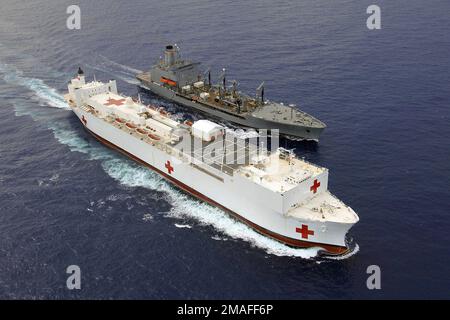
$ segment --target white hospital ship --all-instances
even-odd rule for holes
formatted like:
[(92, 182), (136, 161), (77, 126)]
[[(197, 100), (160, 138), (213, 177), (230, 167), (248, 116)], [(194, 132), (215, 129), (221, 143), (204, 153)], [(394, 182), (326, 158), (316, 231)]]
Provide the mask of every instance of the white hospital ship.
[(184, 191), (226, 211), (234, 217), (263, 234), (293, 247), (320, 247), (325, 254), (338, 255), (348, 252), (347, 232), (359, 219), (355, 212), (328, 191), (328, 170), (297, 158), (292, 151), (281, 148), (269, 151), (264, 148), (254, 149), (230, 136), (223, 127), (208, 120), (199, 120), (193, 123), (175, 121), (164, 111), (119, 94), (114, 79), (106, 83), (95, 81), (86, 83), (83, 71), (79, 69), (76, 77), (70, 81), (65, 99), (87, 130), (103, 143), (123, 153), (153, 170)]

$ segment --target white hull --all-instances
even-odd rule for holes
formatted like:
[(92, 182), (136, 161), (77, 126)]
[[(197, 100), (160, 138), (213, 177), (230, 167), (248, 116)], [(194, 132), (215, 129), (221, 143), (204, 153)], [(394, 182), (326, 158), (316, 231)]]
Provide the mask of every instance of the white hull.
[[(111, 124), (91, 113), (72, 105), (73, 110), (84, 126), (100, 140), (121, 151), (147, 165), (182, 189), (196, 196), (228, 211), (236, 217), (262, 233), (292, 246), (305, 247), (319, 246), (330, 254), (341, 254), (347, 252), (346, 241), (346, 234), (357, 220), (347, 223), (340, 221), (331, 221), (323, 219), (302, 219), (297, 216), (289, 214), (281, 214), (279, 210), (274, 209), (273, 203), (277, 201), (271, 193), (239, 175), (230, 176), (209, 166), (207, 170), (210, 174), (198, 169), (189, 162), (185, 163), (143, 140), (136, 133), (132, 134)], [(313, 232), (305, 235), (297, 231), (304, 225)], [(327, 190), (321, 197), (333, 197)], [(173, 170), (169, 171), (166, 166), (168, 160)], [(327, 184), (328, 173), (322, 182)]]

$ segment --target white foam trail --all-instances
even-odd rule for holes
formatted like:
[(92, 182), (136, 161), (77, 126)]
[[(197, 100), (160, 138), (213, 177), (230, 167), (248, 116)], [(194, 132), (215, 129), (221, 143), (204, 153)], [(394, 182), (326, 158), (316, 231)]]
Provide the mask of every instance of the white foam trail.
[(148, 222), (153, 220), (153, 216), (152, 215), (147, 213), (148, 214), (144, 214), (142, 218), (143, 221)]
[(130, 84), (137, 85), (140, 83), (134, 76), (135, 75), (123, 74), (125, 75), (120, 75), (120, 70), (119, 72), (98, 66), (99, 65), (94, 66), (87, 63), (85, 65), (92, 69), (102, 72), (112, 75), (115, 79), (119, 79), (125, 82)]
[(210, 238), (217, 241), (227, 241), (228, 239), (224, 237), (221, 237), (217, 235), (215, 235)]
[(124, 185), (132, 187), (138, 186), (165, 192), (169, 201), (173, 207), (167, 215), (171, 217), (184, 219), (187, 218), (194, 218), (201, 223), (206, 225), (210, 225), (232, 238), (245, 240), (255, 246), (263, 249), (268, 253), (280, 256), (291, 256), (304, 258), (308, 259), (316, 256), (320, 248), (298, 249), (292, 248), (259, 234), (252, 229), (230, 217), (225, 212), (206, 203), (197, 200), (177, 189), (167, 182), (160, 176), (146, 168), (130, 164), (130, 162), (119, 159), (113, 159), (102, 162), (102, 166), (109, 175)]
[(140, 83), (135, 77), (137, 73), (142, 73), (142, 71), (138, 69), (133, 68), (129, 66), (118, 63), (102, 55), (98, 55), (101, 61), (96, 61), (95, 65), (85, 64), (95, 70), (101, 71), (102, 72), (107, 73), (117, 78), (130, 84), (137, 85)]
[(193, 227), (189, 225), (184, 225), (175, 223), (174, 225), (178, 228), (186, 228), (190, 229)]
[(324, 258), (331, 260), (344, 260), (349, 258), (353, 256), (359, 252), (360, 248), (358, 244), (355, 244), (355, 247), (349, 252), (343, 255), (337, 256), (324, 256)]
[(265, 250), (267, 253), (279, 256), (288, 256), (299, 257), (307, 259), (317, 256), (319, 248), (299, 249), (292, 248), (269, 238), (258, 233), (244, 224), (233, 219), (221, 210), (199, 201), (193, 199), (186, 195), (180, 193), (176, 198), (171, 197), (174, 205), (169, 214), (169, 216), (184, 218), (193, 218), (206, 225), (212, 225), (215, 229), (220, 231), (230, 237), (236, 239), (241, 239), (250, 243), (254, 246)]
[(57, 123), (52, 122), (49, 126), (50, 129), (52, 129), (54, 135), (57, 140), (61, 143), (68, 146), (70, 150), (86, 154), (89, 158), (89, 160), (101, 160), (106, 161), (114, 158), (114, 154), (109, 150), (100, 145), (94, 145), (90, 144), (88, 140), (82, 139), (77, 131), (64, 129), (59, 127)]
[(126, 74), (123, 76), (118, 74), (118, 72), (97, 66), (89, 65), (91, 64), (86, 64), (89, 68), (112, 75), (115, 79), (119, 79), (123, 81), (133, 85), (137, 85), (140, 83), (134, 76)]
[(50, 87), (44, 83), (41, 79), (31, 78), (25, 77), (22, 72), (5, 64), (0, 64), (0, 72), (2, 72), (3, 78), (7, 83), (21, 86), (30, 89), (39, 99), (47, 104), (52, 107), (71, 110), (70, 108), (62, 96), (58, 93), (56, 89)]
[(243, 129), (232, 129), (228, 127), (226, 127), (226, 133), (230, 135), (232, 135), (239, 139), (250, 139), (259, 137), (260, 135), (256, 130), (252, 129), (245, 130)]
[(117, 67), (122, 69), (123, 70), (130, 72), (134, 75), (135, 74), (144, 72), (142, 70), (136, 69), (129, 66), (118, 63), (102, 55), (99, 55), (99, 57), (109, 64)]

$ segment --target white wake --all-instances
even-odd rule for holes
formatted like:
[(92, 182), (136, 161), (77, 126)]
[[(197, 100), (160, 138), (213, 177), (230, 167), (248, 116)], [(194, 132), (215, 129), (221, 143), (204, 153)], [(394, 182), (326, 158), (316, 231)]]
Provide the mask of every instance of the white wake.
[(130, 72), (132, 74), (142, 73), (142, 70), (136, 69), (126, 65), (118, 63), (102, 55), (99, 55), (99, 57), (105, 62), (102, 64), (108, 65), (108, 64), (116, 67), (117, 68)]
[(337, 256), (325, 256), (324, 258), (331, 260), (344, 260), (349, 258), (355, 255), (359, 252), (360, 248), (358, 244), (355, 244), (355, 246), (352, 250), (347, 253), (343, 255)]
[(24, 76), (22, 71), (18, 70), (11, 66), (4, 64), (0, 64), (0, 71), (4, 80), (9, 84), (21, 86), (27, 88), (31, 91), (43, 102), (47, 104), (52, 107), (71, 110), (70, 108), (64, 99), (62, 95), (58, 93), (56, 89), (50, 87), (41, 80), (42, 79), (31, 78)]
[(299, 249), (292, 248), (261, 235), (252, 229), (232, 218), (223, 211), (208, 204), (200, 201), (188, 195), (174, 187), (160, 176), (146, 168), (131, 163), (120, 159), (113, 159), (102, 162), (102, 166), (107, 173), (122, 184), (131, 187), (144, 187), (152, 190), (165, 192), (167, 196), (167, 201), (172, 204), (172, 208), (167, 214), (167, 216), (180, 219), (193, 218), (202, 224), (212, 226), (226, 235), (232, 238), (245, 240), (255, 246), (263, 249), (268, 253), (280, 256), (292, 256), (306, 258), (311, 258), (317, 256), (319, 248)]
[(135, 77), (137, 73), (142, 73), (142, 71), (123, 64), (118, 63), (102, 55), (98, 55), (94, 64), (86, 64), (89, 68), (112, 75), (116, 78), (133, 85), (138, 85), (139, 81)]

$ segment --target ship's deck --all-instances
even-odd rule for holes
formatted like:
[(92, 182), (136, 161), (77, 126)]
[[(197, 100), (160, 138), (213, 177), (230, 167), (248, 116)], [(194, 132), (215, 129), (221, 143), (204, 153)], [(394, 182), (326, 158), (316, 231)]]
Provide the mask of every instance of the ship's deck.
[(348, 224), (356, 223), (359, 219), (357, 215), (352, 209), (337, 198), (328, 191), (326, 191), (306, 200), (302, 202), (296, 207), (288, 211), (288, 215), (300, 219), (308, 219), (314, 221), (322, 221), (344, 223), (350, 223)]
[(272, 102), (266, 102), (264, 106), (258, 109), (253, 112), (253, 116), (264, 119), (283, 123), (292, 124), (302, 125), (310, 127), (323, 128), (325, 127), (325, 124), (310, 115), (298, 110), (293, 106), (287, 106)]
[(293, 159), (289, 161), (285, 159), (280, 159), (278, 153), (272, 153), (268, 158), (267, 164), (251, 164), (241, 167), (240, 174), (265, 187), (275, 192), (282, 193), (294, 188), (305, 180), (323, 173), (325, 169), (317, 166), (312, 165), (304, 161), (296, 159)]
[(140, 81), (146, 82), (150, 82), (151, 80), (150, 73), (148, 72), (144, 72), (142, 73), (138, 73), (140, 74), (136, 75), (136, 78)]
[[(248, 96), (239, 92), (234, 93), (229, 89), (225, 94), (223, 90), (219, 96), (219, 86), (214, 86), (210, 87), (206, 85), (201, 88), (196, 88), (191, 84), (191, 89), (188, 93), (168, 87), (167, 89), (174, 91), (180, 96), (186, 99), (201, 103), (215, 109), (241, 117), (249, 115), (266, 120), (280, 123), (307, 126), (315, 128), (326, 128), (325, 124), (319, 120), (304, 112), (297, 109), (293, 106), (288, 106), (278, 103), (267, 101), (263, 104)], [(152, 81), (150, 72), (144, 72), (135, 77), (144, 84), (151, 84), (162, 86), (159, 82)], [(209, 97), (201, 98), (201, 93), (207, 93)], [(236, 100), (241, 100), (241, 105), (236, 104)]]

